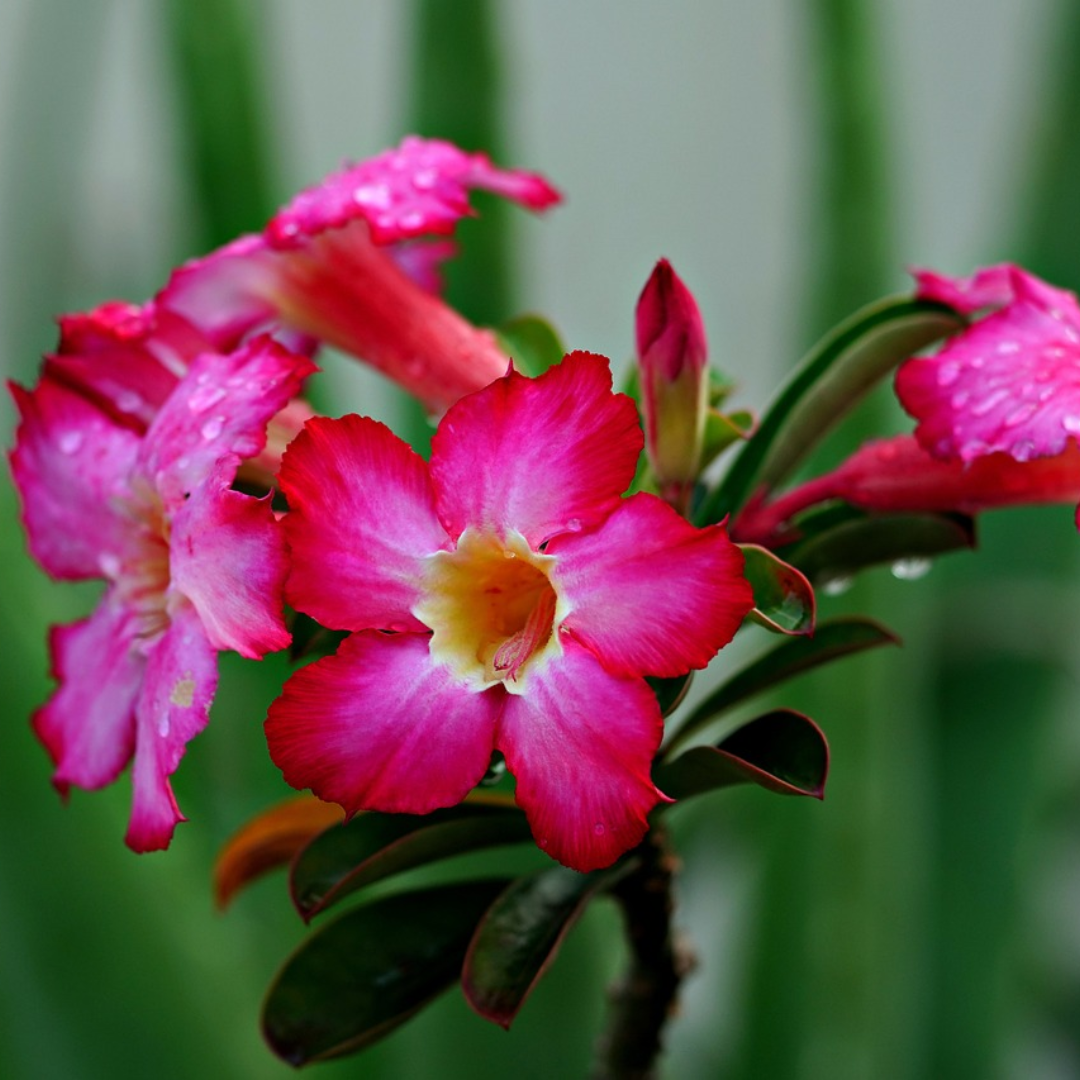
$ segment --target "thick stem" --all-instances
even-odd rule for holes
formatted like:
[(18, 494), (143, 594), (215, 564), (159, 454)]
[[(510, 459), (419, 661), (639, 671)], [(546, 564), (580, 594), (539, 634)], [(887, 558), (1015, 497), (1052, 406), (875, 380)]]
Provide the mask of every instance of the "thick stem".
[(667, 847), (664, 832), (655, 825), (639, 850), (641, 866), (619, 882), (612, 894), (623, 910), (630, 949), (630, 963), (624, 976), (609, 989), (609, 1021), (597, 1044), (592, 1080), (655, 1080), (656, 1064), (662, 1045), (663, 1027), (675, 1011), (680, 982), (693, 966), (693, 954), (672, 934), (671, 919), (673, 904), (671, 887), (677, 860)]

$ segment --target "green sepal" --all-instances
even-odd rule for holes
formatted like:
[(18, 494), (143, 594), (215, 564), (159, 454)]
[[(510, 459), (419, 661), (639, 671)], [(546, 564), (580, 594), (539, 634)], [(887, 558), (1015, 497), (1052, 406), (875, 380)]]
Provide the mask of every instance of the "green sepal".
[(529, 376), (537, 376), (561, 361), (565, 354), (565, 348), (557, 332), (549, 322), (536, 314), (522, 314), (494, 328), (501, 348), (513, 361), (515, 369)]
[(654, 770), (654, 780), (659, 788), (674, 799), (680, 800), (736, 784), (753, 783), (776, 793), (823, 798), (829, 763), (828, 745), (824, 735), (813, 721), (798, 712), (782, 709), (767, 713), (738, 728), (715, 746), (694, 747), (672, 761), (663, 764)]
[(665, 751), (667, 755), (725, 712), (758, 694), (773, 689), (781, 683), (813, 668), (865, 650), (889, 644), (899, 644), (899, 639), (891, 632), (874, 621), (860, 617), (846, 617), (827, 621), (817, 626), (813, 636), (789, 637), (736, 673), (697, 706), (674, 733)]
[(274, 1053), (296, 1067), (358, 1051), (390, 1033), (457, 980), (476, 925), (488, 906), (506, 888), (508, 878), (447, 885), (383, 897), (351, 910), (310, 935), (284, 965), (271, 986), (263, 1008), (262, 1030)]
[(772, 552), (757, 545), (738, 545), (744, 556), (744, 575), (753, 588), (754, 608), (750, 615), (752, 619), (772, 631), (787, 634), (811, 634), (814, 628), (816, 604), (812, 587), (804, 574)]
[(528, 996), (556, 956), (563, 940), (595, 894), (619, 878), (627, 870), (625, 866), (584, 874), (559, 866), (514, 880), (485, 913), (478, 926), (463, 966), (462, 985), (467, 1001), (479, 1015), (508, 1029)]
[(523, 813), (514, 804), (511, 796), (493, 792), (474, 792), (464, 804), (423, 815), (363, 813), (343, 824), (329, 828), (316, 837), (297, 855), (289, 877), (293, 903), (307, 922), (358, 889), (398, 873), (462, 853), (530, 840), (531, 834)]
[(698, 524), (714, 523), (739, 510), (753, 493), (763, 487), (770, 489), (792, 472), (813, 446), (893, 368), (916, 352), (965, 325), (963, 319), (949, 307), (933, 302), (901, 297), (882, 300), (857, 312), (818, 343), (797, 367), (763, 417), (755, 436), (746, 444), (723, 480), (702, 504), (696, 517)]
[(847, 506), (834, 506), (797, 519), (796, 526), (801, 534), (799, 541), (781, 548), (784, 559), (791, 559), (815, 585), (824, 586), (849, 579), (863, 569), (882, 564), (895, 564), (914, 559), (925, 560), (953, 551), (974, 548), (976, 541), (975, 521), (969, 516), (956, 513), (920, 513), (872, 514)]
[(701, 468), (703, 469), (713, 462), (717, 457), (732, 445), (749, 439), (753, 434), (757, 420), (754, 414), (745, 410), (741, 410), (726, 414), (710, 409), (706, 416), (701, 457)]

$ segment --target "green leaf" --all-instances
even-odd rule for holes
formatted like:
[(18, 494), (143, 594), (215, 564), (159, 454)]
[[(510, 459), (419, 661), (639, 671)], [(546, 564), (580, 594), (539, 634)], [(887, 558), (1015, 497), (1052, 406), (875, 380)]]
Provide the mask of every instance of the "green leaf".
[(713, 790), (741, 783), (754, 783), (776, 793), (823, 798), (829, 762), (828, 746), (823, 733), (812, 720), (797, 712), (781, 709), (763, 715), (742, 726), (714, 747), (695, 747), (655, 771), (654, 779), (661, 790), (676, 799), (684, 799)]
[(556, 867), (513, 881), (483, 916), (468, 951), (462, 974), (462, 986), (468, 1003), (482, 1017), (508, 1028), (533, 988), (553, 961), (565, 936), (597, 891), (622, 875), (624, 868), (582, 874), (563, 867)]
[(507, 884), (507, 878), (448, 885), (384, 897), (352, 910), (313, 933), (288, 960), (272, 984), (263, 1010), (263, 1033), (275, 1053), (295, 1066), (348, 1054), (379, 1040), (412, 1016), (457, 979), (478, 919)]
[(656, 677), (646, 677), (646, 681), (655, 693), (663, 717), (667, 717), (681, 704), (689, 690), (693, 676), (692, 671), (684, 675), (666, 678)]
[(845, 617), (819, 624), (813, 636), (788, 637), (734, 675), (698, 705), (679, 728), (665, 752), (669, 754), (702, 728), (715, 720), (726, 711), (758, 694), (774, 688), (782, 682), (813, 668), (862, 651), (888, 644), (899, 644), (899, 639), (888, 630), (871, 620), (859, 617)]
[(494, 846), (530, 840), (531, 834), (523, 813), (514, 806), (512, 797), (492, 792), (476, 792), (462, 805), (424, 815), (364, 813), (343, 824), (326, 830), (305, 847), (294, 863), (290, 878), (293, 901), (301, 916), (308, 921), (356, 890), (397, 873), (458, 854)]
[(756, 417), (748, 411), (737, 411), (726, 415), (711, 409), (706, 416), (701, 459), (701, 465), (703, 469), (729, 447), (750, 437), (756, 424)]
[(699, 524), (716, 522), (737, 511), (762, 484), (771, 487), (788, 475), (818, 440), (884, 376), (908, 356), (965, 325), (959, 315), (944, 305), (902, 297), (884, 300), (861, 310), (825, 337), (800, 363), (764, 416), (756, 435), (748, 442), (721, 483), (703, 503), (696, 517)]
[(815, 600), (812, 587), (804, 574), (765, 548), (749, 545), (738, 545), (744, 556), (744, 575), (752, 586), (755, 605), (750, 617), (768, 629), (785, 634), (808, 634), (813, 632), (815, 615)]
[(495, 331), (501, 348), (513, 361), (516, 369), (530, 376), (537, 376), (562, 360), (565, 354), (565, 348), (555, 329), (542, 317), (526, 313), (500, 325)]
[(917, 513), (870, 515), (853, 508), (832, 508), (811, 520), (800, 519), (797, 526), (804, 535), (798, 542), (783, 549), (784, 557), (797, 564), (810, 580), (819, 585), (846, 580), (859, 571), (875, 565), (894, 564), (899, 572), (906, 566), (911, 577), (917, 576), (916, 567), (935, 556), (975, 546), (975, 527), (972, 518), (959, 514)]

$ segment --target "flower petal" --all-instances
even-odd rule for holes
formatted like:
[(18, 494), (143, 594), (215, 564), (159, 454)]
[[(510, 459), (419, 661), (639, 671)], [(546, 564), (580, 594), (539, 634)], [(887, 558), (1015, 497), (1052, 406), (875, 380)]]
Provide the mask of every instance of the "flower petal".
[(999, 264), (994, 266), (980, 269), (974, 275), (964, 278), (955, 278), (930, 270), (917, 269), (910, 271), (916, 282), (916, 295), (918, 299), (935, 301), (952, 307), (962, 314), (969, 315), (985, 308), (997, 308), (1006, 305), (1013, 297), (1013, 272), (1020, 269), (1010, 264)]
[(24, 521), (32, 554), (54, 578), (81, 579), (104, 576), (103, 563), (119, 560), (129, 544), (130, 521), (115, 507), (114, 499), (127, 491), (127, 478), (138, 451), (138, 436), (118, 425), (82, 397), (46, 378), (31, 392), (12, 384), (10, 388), (21, 417), (11, 461), (13, 476), (21, 497)]
[(170, 565), (173, 588), (193, 603), (213, 649), (231, 649), (251, 659), (285, 647), (291, 638), (282, 618), (287, 562), (284, 535), (271, 510), (269, 498), (260, 500), (230, 489), (225, 482), (209, 482), (198, 487), (176, 512), (172, 522)]
[(335, 654), (302, 668), (289, 679), (280, 698), (270, 707), (266, 727), (271, 756), (291, 786), (311, 789), (319, 798), (341, 804), (349, 814), (362, 810), (420, 814), (459, 803), (484, 775), (491, 757), (495, 725), (506, 695), (499, 688), (475, 694), (453, 680), (447, 668), (431, 663), (427, 634), (384, 635), (370, 630), (347, 637)]
[(721, 526), (696, 529), (654, 495), (639, 494), (621, 502), (609, 518), (595, 530), (555, 537), (545, 551), (556, 558), (555, 585), (561, 601), (571, 608), (561, 627), (589, 647), (609, 670), (624, 675), (674, 676), (706, 666), (719, 649), (730, 641), (753, 606), (753, 591), (742, 573), (743, 557)]
[(508, 768), (517, 779), (516, 800), (526, 814), (538, 846), (561, 863), (583, 872), (606, 866), (641, 841), (647, 829), (646, 815), (663, 797), (651, 780), (651, 763), (662, 736), (663, 725), (656, 699), (644, 680), (623, 678), (607, 672), (587, 650), (568, 640), (562, 654), (531, 674), (528, 696), (509, 696), (496, 736), (496, 747), (504, 753)]
[(256, 456), (265, 446), (267, 422), (298, 392), (302, 380), (316, 368), (308, 358), (291, 353), (267, 337), (259, 337), (227, 356), (205, 353), (194, 360), (189, 370), (151, 424), (141, 449), (139, 466), (168, 503), (177, 504), (223, 461), (230, 460), (233, 469), (240, 459)]
[[(920, 422), (915, 433), (921, 444), (936, 457), (969, 460), (1001, 450), (1019, 461), (1060, 454), (1069, 438), (1080, 435), (1080, 308), (1071, 294), (1056, 289), (1018, 269), (1010, 269), (1011, 295), (1006, 306), (953, 337), (935, 357), (910, 359), (897, 371), (896, 390), (905, 409)], [(972, 286), (971, 293), (979, 300), (1002, 297), (998, 270), (991, 270), (992, 282), (983, 289)]]
[(445, 141), (420, 139), (414, 136), (405, 138), (399, 147), (357, 164), (349, 165), (296, 196), (269, 224), (265, 234), (274, 247), (291, 247), (302, 239), (359, 219), (366, 221), (377, 244), (386, 244), (426, 234), (450, 234), (460, 218), (470, 213), (468, 190), (473, 187), (485, 188), (539, 211), (560, 200), (557, 192), (538, 175), (517, 170), (496, 169), (485, 155), (467, 153)]
[(136, 649), (130, 612), (109, 593), (89, 618), (71, 625), (54, 627), (50, 636), (53, 676), (60, 684), (51, 698), (34, 716), (33, 726), (56, 766), (52, 782), (63, 794), (73, 785), (92, 790), (113, 781), (131, 758), (135, 740), (134, 707), (145, 667), (144, 656)]
[(284, 524), (293, 562), (287, 589), (288, 602), (332, 629), (365, 629), (426, 630), (411, 612), (419, 597), (420, 559), (447, 546), (448, 539), (436, 516), (430, 479), (425, 462), (382, 423), (352, 415), (336, 419), (312, 419), (285, 453), (279, 481), (291, 507)]
[(136, 707), (137, 718), (135, 752), (132, 774), (133, 794), (132, 809), (125, 841), (137, 852), (165, 849), (169, 845), (177, 822), (185, 820), (178, 807), (168, 779), (178, 766), (189, 741), (205, 727), (217, 682), (216, 654), (193, 607), (182, 604), (173, 613), (169, 628), (149, 652), (143, 689)]
[(513, 372), (458, 402), (446, 414), (432, 441), (431, 469), (440, 517), (454, 539), (468, 526), (500, 534), (511, 528), (521, 532), (534, 548), (557, 532), (582, 530), (604, 519), (632, 480), (643, 443), (636, 409), (630, 398), (613, 392), (607, 358), (577, 351), (535, 380)]

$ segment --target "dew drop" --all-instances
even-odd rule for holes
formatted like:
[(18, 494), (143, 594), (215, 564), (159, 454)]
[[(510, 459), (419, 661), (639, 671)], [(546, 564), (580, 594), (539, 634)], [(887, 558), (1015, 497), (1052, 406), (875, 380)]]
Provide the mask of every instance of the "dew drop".
[(428, 168), (419, 170), (414, 175), (412, 181), (414, 186), (419, 190), (424, 191), (428, 191), (434, 188), (438, 180), (438, 172), (434, 169)]
[(998, 342), (997, 349), (997, 353), (1004, 355), (1014, 354), (1019, 351), (1020, 346), (1016, 341), (1006, 341)]
[(593, 827), (594, 834), (598, 836), (604, 835), (606, 831), (604, 824), (598, 821)]
[(930, 570), (932, 566), (931, 560), (920, 557), (912, 557), (896, 560), (891, 567), (891, 572), (894, 577), (900, 580), (909, 581), (917, 580), (925, 576)]
[(119, 574), (121, 567), (121, 560), (115, 554), (107, 553), (103, 553), (99, 558), (98, 563), (103, 575), (111, 579), (115, 579)]
[(201, 434), (204, 439), (208, 441), (215, 439), (221, 434), (224, 426), (224, 418), (219, 416), (213, 418), (205, 423), (201, 429)]
[(160, 718), (157, 728), (159, 736), (163, 738), (167, 737), (169, 735), (170, 727), (170, 720), (167, 713)]
[(938, 371), (937, 379), (939, 387), (947, 388), (956, 382), (960, 375), (960, 365), (954, 361), (948, 361), (942, 363)]
[(965, 390), (961, 390), (952, 395), (951, 404), (954, 409), (963, 409), (969, 402), (971, 395), (969, 391)]
[(389, 190), (385, 184), (379, 183), (370, 183), (358, 186), (352, 193), (353, 201), (359, 205), (378, 210), (386, 210), (391, 206), (392, 200)]
[(218, 385), (213, 387), (196, 390), (188, 400), (188, 407), (193, 412), (203, 412), (215, 405), (226, 397), (226, 390)]
[(583, 526), (582, 521), (578, 518), (575, 517), (570, 519), (566, 522), (566, 529), (572, 532), (580, 532)]
[(1036, 406), (1030, 402), (1021, 405), (1006, 416), (1004, 423), (1005, 427), (1016, 427), (1024, 423), (1031, 418), (1037, 410)]
[(129, 390), (124, 390), (118, 394), (116, 401), (117, 406), (120, 411), (129, 414), (137, 413), (144, 407), (145, 403), (142, 397), (133, 391)]
[(75, 430), (70, 430), (61, 435), (58, 442), (59, 449), (63, 453), (69, 455), (76, 453), (81, 447), (83, 443), (84, 437), (82, 432)]
[(1061, 421), (1062, 428), (1070, 434), (1080, 434), (1080, 416), (1072, 415), (1066, 415)]
[(400, 224), (403, 229), (412, 231), (420, 229), (424, 224), (424, 215), (418, 211), (410, 211), (403, 214), (400, 220)]

